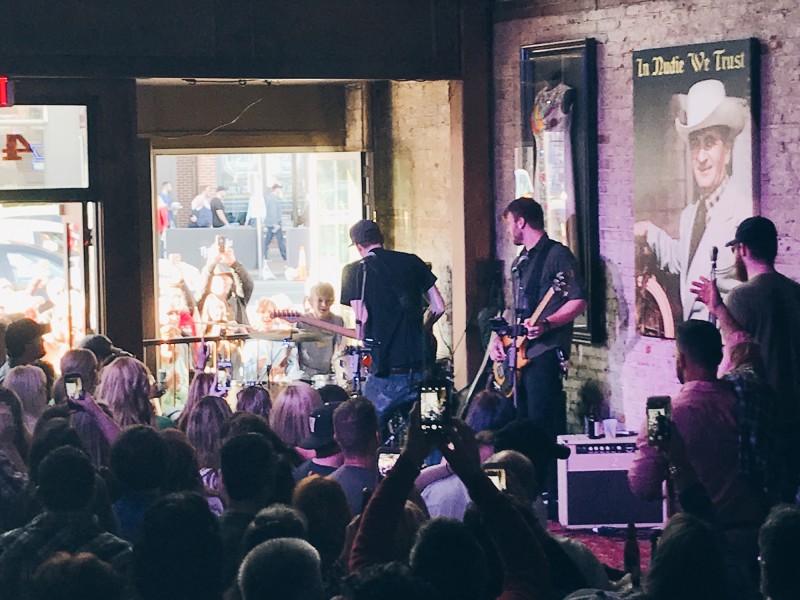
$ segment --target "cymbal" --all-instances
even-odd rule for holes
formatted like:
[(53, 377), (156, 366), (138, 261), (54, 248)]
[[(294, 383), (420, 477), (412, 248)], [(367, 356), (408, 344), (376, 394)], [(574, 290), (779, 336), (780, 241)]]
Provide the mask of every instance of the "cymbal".
[(274, 331), (261, 332), (257, 331), (253, 331), (249, 333), (249, 337), (253, 339), (259, 339), (271, 341), (282, 341), (299, 343), (324, 340), (327, 337), (332, 337), (322, 333), (303, 330), (293, 329), (292, 330)]

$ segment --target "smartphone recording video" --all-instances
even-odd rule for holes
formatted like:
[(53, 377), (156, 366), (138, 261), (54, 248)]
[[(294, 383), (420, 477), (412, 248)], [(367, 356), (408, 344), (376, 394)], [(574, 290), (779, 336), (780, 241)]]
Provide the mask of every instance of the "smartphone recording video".
[(225, 236), (219, 235), (217, 235), (216, 238), (219, 253), (223, 253), (225, 251), (226, 245), (226, 240)]
[(217, 363), (217, 379), (216, 388), (218, 392), (226, 392), (230, 390), (232, 382), (232, 365), (230, 361), (220, 360)]
[(64, 377), (64, 381), (67, 398), (70, 399), (78, 398), (81, 394), (83, 390), (81, 374), (66, 374)]
[(648, 445), (652, 446), (659, 447), (669, 442), (670, 436), (671, 400), (670, 396), (652, 396), (647, 399), (647, 433)]
[(399, 450), (394, 448), (379, 448), (377, 463), (379, 474), (384, 478), (394, 466), (400, 454)]
[(422, 386), (420, 389), (420, 402), (421, 428), (425, 431), (441, 431), (448, 418), (447, 409), (447, 386)]

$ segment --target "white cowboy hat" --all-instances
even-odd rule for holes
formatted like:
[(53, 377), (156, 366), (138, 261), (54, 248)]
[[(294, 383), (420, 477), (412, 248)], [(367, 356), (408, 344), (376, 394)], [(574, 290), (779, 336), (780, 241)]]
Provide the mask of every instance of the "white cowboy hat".
[(743, 99), (726, 96), (724, 84), (718, 80), (710, 79), (695, 83), (689, 90), (688, 94), (685, 98), (686, 114), (686, 124), (682, 123), (677, 117), (675, 123), (676, 129), (680, 137), (685, 140), (695, 131), (714, 126), (725, 126), (729, 128), (733, 137), (739, 134), (743, 130), (746, 119), (746, 109)]

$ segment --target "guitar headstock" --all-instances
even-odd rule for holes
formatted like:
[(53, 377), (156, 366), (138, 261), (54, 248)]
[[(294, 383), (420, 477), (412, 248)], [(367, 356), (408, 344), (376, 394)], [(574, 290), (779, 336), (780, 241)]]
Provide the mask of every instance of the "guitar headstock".
[(289, 322), (297, 322), (299, 318), (303, 316), (299, 311), (288, 309), (284, 309), (280, 310), (277, 310), (270, 313), (270, 317), (273, 319), (282, 319)]
[(564, 272), (558, 272), (553, 280), (551, 288), (556, 295), (566, 296), (568, 292), (568, 286), (567, 277)]

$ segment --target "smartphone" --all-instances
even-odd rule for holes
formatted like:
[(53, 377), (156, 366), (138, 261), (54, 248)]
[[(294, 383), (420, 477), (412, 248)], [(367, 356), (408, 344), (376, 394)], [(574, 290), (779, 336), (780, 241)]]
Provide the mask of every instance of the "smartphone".
[(218, 250), (221, 254), (225, 251), (226, 245), (226, 241), (225, 236), (220, 235), (216, 235), (216, 239)]
[(498, 490), (505, 491), (507, 487), (506, 472), (505, 468), (499, 465), (491, 463), (487, 463), (482, 466), (484, 471)]
[(420, 414), (421, 418), (420, 422), (422, 430), (431, 432), (442, 430), (449, 417), (447, 400), (448, 390), (447, 386), (431, 386), (423, 385), (420, 389)]
[(230, 361), (222, 360), (217, 360), (217, 379), (216, 388), (218, 392), (226, 392), (230, 390), (232, 382), (232, 365)]
[(75, 373), (72, 373), (64, 375), (64, 380), (67, 398), (72, 399), (80, 397), (83, 390), (82, 379), (80, 374)]
[(652, 396), (647, 398), (647, 433), (648, 445), (657, 447), (663, 445), (670, 440), (671, 397), (667, 396)]
[(399, 449), (393, 448), (385, 448), (379, 448), (377, 462), (378, 470), (381, 476), (385, 477), (389, 471), (393, 468), (400, 454)]

